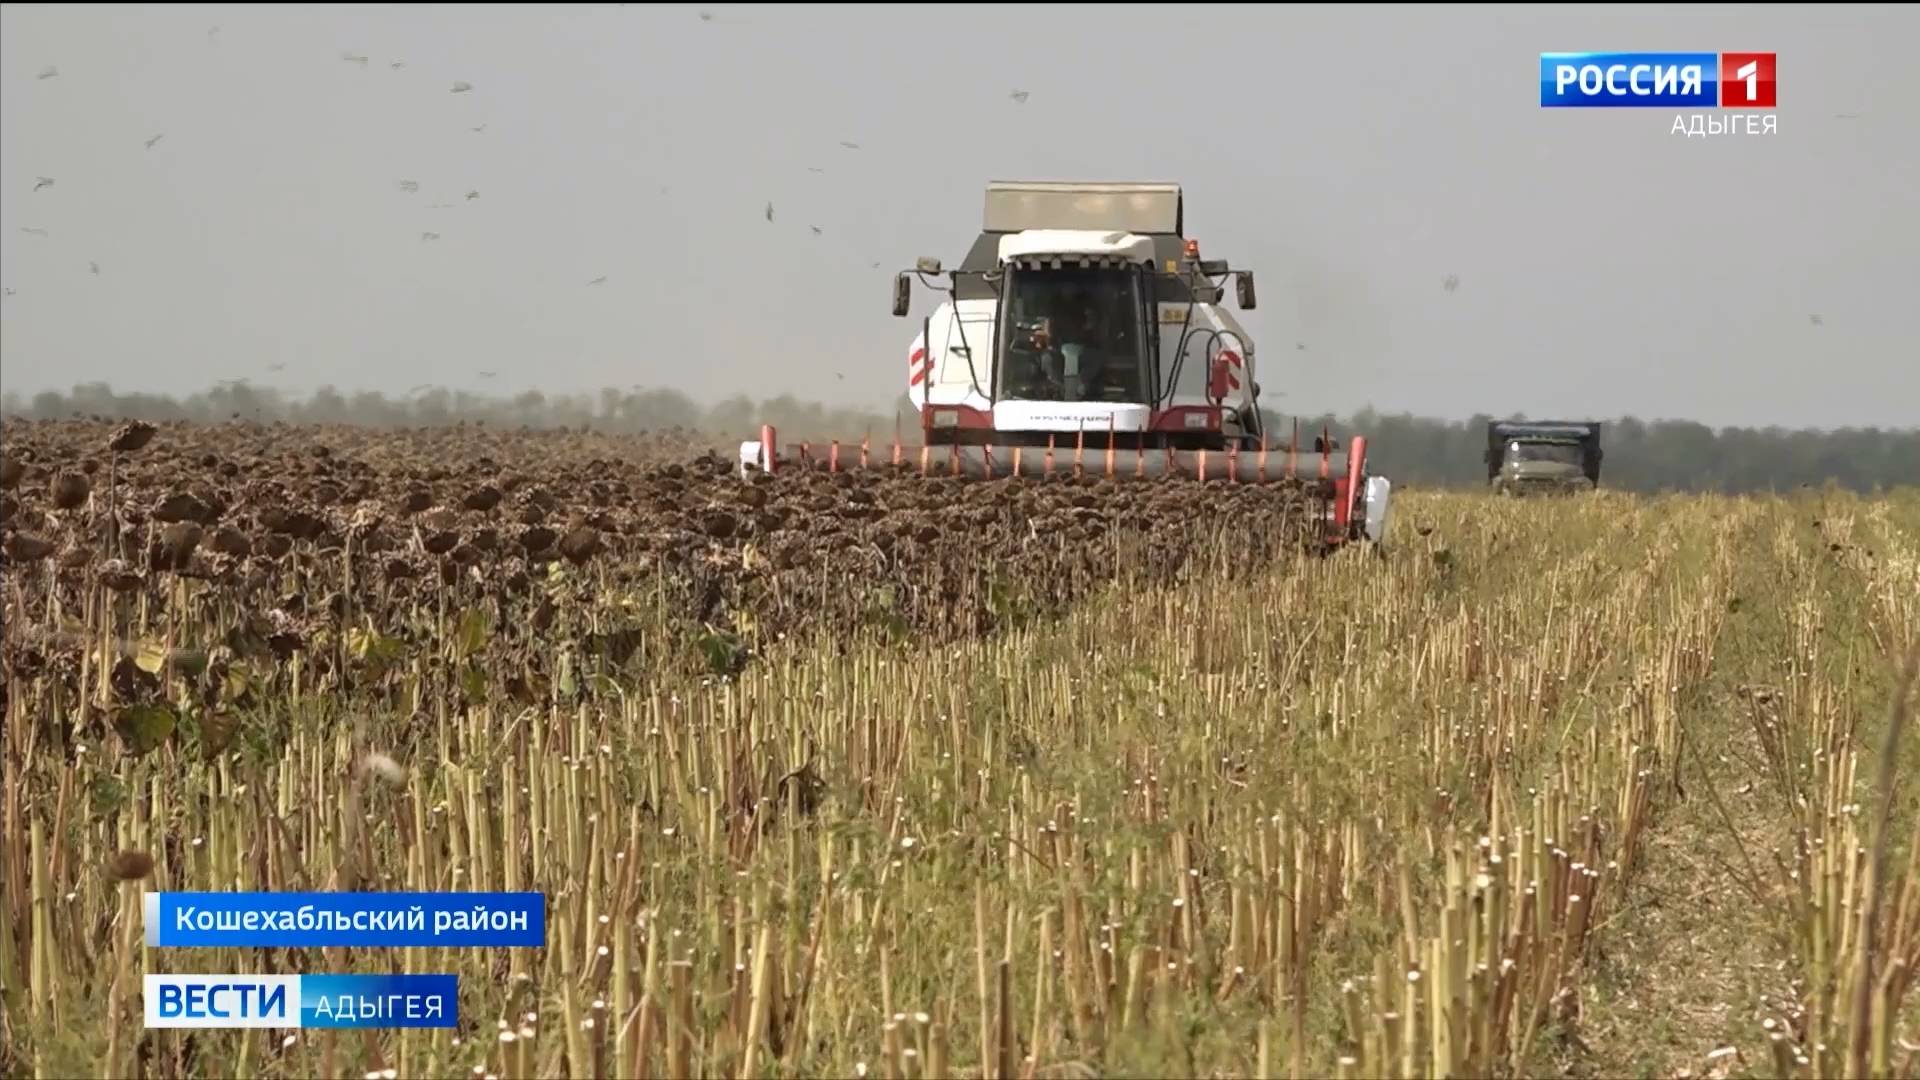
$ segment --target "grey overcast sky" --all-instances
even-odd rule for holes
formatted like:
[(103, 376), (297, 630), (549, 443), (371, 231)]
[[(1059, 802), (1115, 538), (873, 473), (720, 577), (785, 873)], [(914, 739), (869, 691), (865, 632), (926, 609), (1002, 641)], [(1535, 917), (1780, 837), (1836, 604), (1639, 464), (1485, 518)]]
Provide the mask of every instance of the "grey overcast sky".
[[(1207, 254), (1257, 271), (1262, 306), (1243, 318), (1260, 346), (1262, 382), (1281, 411), (1383, 409), (1461, 418), (1477, 411), (1811, 426), (1920, 424), (1920, 78), (1920, 12), (1893, 6), (1119, 7), (348, 6), (106, 7), (8, 4), (0, 15), (0, 244), (0, 386), (22, 394), (102, 379), (117, 389), (188, 393), (234, 377), (302, 393), (323, 385), (401, 393), (422, 382), (493, 393), (664, 384), (710, 401), (736, 392), (884, 405), (904, 391), (906, 350), (929, 296), (903, 321), (889, 315), (889, 276), (921, 253), (956, 262), (976, 235), (989, 179), (1153, 179), (1185, 184), (1188, 228)], [(1608, 50), (1777, 51), (1778, 134), (1691, 139), (1671, 134), (1671, 109), (1541, 109), (1538, 52)]]

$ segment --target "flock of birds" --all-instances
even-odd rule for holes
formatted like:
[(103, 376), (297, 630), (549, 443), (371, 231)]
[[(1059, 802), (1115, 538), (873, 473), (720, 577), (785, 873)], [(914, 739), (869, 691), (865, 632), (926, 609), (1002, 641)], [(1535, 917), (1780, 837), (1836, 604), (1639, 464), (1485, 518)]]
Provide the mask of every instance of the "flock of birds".
[[(364, 67), (371, 62), (368, 56), (345, 50), (341, 57), (343, 62), (356, 63)], [(54, 186), (58, 183), (55, 177), (36, 176), (32, 194)], [(449, 93), (461, 94), (474, 92), (473, 84), (464, 80), (457, 80), (451, 84)], [(22, 226), (19, 232), (41, 238), (50, 238), (50, 230), (39, 226)], [(37, 79), (45, 80), (60, 77), (58, 66), (50, 65), (38, 72)], [(412, 180), (401, 180), (398, 185), (402, 191), (411, 194), (419, 192), (419, 184)], [(144, 141), (145, 150), (151, 151), (166, 135), (160, 131)], [(440, 232), (428, 230), (421, 233), (422, 243), (442, 238)], [(221, 27), (215, 26), (208, 30), (207, 37), (210, 43), (217, 38)], [(466, 192), (465, 201), (480, 199), (481, 191), (474, 189)], [(457, 205), (453, 203), (433, 203), (428, 209), (450, 209)], [(388, 66), (393, 70), (400, 70), (406, 66), (405, 60), (394, 60)], [(100, 273), (98, 261), (89, 261), (89, 271), (97, 277)], [(483, 133), (488, 125), (482, 123), (469, 129), (476, 134)], [(598, 285), (606, 282), (607, 276), (600, 276), (587, 284)], [(9, 286), (4, 289), (5, 296), (16, 296), (17, 290)], [(703, 13), (703, 21), (711, 17)]]
[[(367, 55), (348, 51), (342, 53), (342, 61), (367, 66), (371, 61)], [(1031, 91), (1016, 88), (1010, 92), (1009, 99), (1017, 105), (1024, 105), (1029, 99)], [(459, 80), (451, 84), (449, 92), (455, 94), (471, 93), (475, 89), (470, 82)], [(1451, 294), (1460, 287), (1458, 274), (1448, 274), (1442, 281), (1442, 288)], [(37, 193), (56, 184), (54, 177), (37, 176), (32, 191)], [(398, 182), (400, 190), (409, 194), (418, 194), (418, 181), (403, 179)], [(20, 232), (43, 238), (50, 236), (46, 228), (34, 226), (22, 226)], [(776, 222), (776, 208), (773, 200), (767, 200), (764, 210), (765, 221), (770, 224)], [(58, 67), (50, 65), (39, 72), (37, 78), (43, 80), (59, 77)], [(419, 236), (423, 243), (441, 240), (441, 232), (424, 229)], [(161, 131), (144, 141), (145, 150), (151, 151), (166, 135)], [(860, 144), (850, 140), (841, 140), (839, 146), (846, 151), (860, 151)], [(590, 287), (607, 284), (610, 276), (602, 274), (585, 283)], [(482, 197), (478, 188), (465, 192), (465, 201), (471, 202)], [(452, 209), (459, 204), (442, 202), (429, 204), (429, 209)], [(395, 59), (388, 64), (390, 69), (399, 70), (405, 67), (405, 59)], [(101, 271), (98, 262), (90, 260), (88, 266), (90, 273), (97, 277)], [(221, 27), (214, 26), (207, 32), (209, 43), (217, 38)], [(824, 231), (818, 224), (808, 224), (813, 236), (822, 236)], [(484, 133), (488, 124), (482, 123), (469, 128), (473, 134)], [(698, 14), (702, 22), (713, 22), (712, 12), (703, 11)], [(1816, 327), (1824, 323), (1816, 313), (1809, 318)], [(809, 165), (809, 173), (824, 173), (824, 168)], [(9, 297), (16, 295), (15, 288), (6, 287), (3, 293)], [(1305, 351), (1307, 347), (1304, 343), (1295, 343), (1298, 350)], [(870, 266), (876, 270), (882, 264), (873, 261)], [(494, 373), (480, 373), (484, 379)]]
[[(364, 53), (349, 50), (341, 53), (340, 61), (368, 67), (373, 59)], [(36, 176), (32, 194), (54, 187), (58, 180), (54, 177)], [(451, 83), (448, 93), (469, 94), (474, 92), (473, 84), (463, 79)], [(400, 179), (398, 189), (407, 194), (419, 194), (421, 184), (411, 179)], [(49, 230), (40, 226), (21, 226), (21, 233), (45, 239), (50, 236)], [(1014, 89), (1008, 97), (1017, 105), (1024, 105), (1031, 95), (1027, 89)], [(39, 81), (61, 77), (58, 67), (50, 65), (38, 72)], [(426, 243), (441, 240), (441, 232), (428, 228), (420, 233), (420, 242)], [(159, 132), (144, 141), (145, 150), (151, 151), (166, 137), (166, 132)], [(764, 219), (770, 224), (775, 222), (776, 210), (773, 201), (767, 200)], [(587, 287), (603, 286), (610, 280), (609, 275), (602, 274), (586, 282)], [(455, 209), (460, 203), (437, 202), (428, 205), (429, 210)], [(860, 143), (842, 139), (839, 144), (844, 151), (860, 151)], [(470, 189), (465, 193), (464, 202), (471, 202), (482, 197), (479, 189)], [(406, 67), (405, 59), (394, 59), (387, 64), (390, 70), (398, 71)], [(209, 44), (217, 40), (221, 27), (213, 26), (206, 32)], [(89, 259), (88, 268), (91, 275), (100, 276), (101, 268), (97, 261)], [(222, 387), (247, 383), (247, 378), (219, 380)], [(713, 23), (713, 12), (701, 11), (698, 17), (702, 22)], [(474, 134), (484, 133), (488, 125), (484, 122), (468, 128)], [(809, 223), (810, 232), (817, 237), (824, 234), (823, 227)], [(496, 372), (485, 371), (475, 373), (483, 380), (494, 378)], [(267, 365), (270, 372), (284, 370), (283, 362)], [(17, 291), (8, 285), (4, 290), (5, 297), (14, 297)], [(817, 174), (826, 172), (824, 168), (812, 165), (807, 171)], [(877, 270), (882, 263), (875, 261), (869, 265)], [(844, 373), (835, 372), (836, 379), (844, 379)]]
[[(349, 50), (342, 53), (341, 61), (365, 66), (371, 63), (370, 56)], [(37, 176), (32, 192), (36, 193), (56, 185), (56, 177)], [(449, 92), (456, 94), (471, 93), (475, 89), (470, 82), (462, 80), (452, 82)], [(1017, 104), (1025, 105), (1031, 92), (1015, 88), (1008, 97)], [(418, 194), (418, 181), (403, 179), (398, 182), (400, 190), (409, 194)], [(42, 238), (51, 235), (44, 227), (22, 226), (20, 232)], [(60, 77), (59, 67), (50, 65), (37, 74), (40, 80)], [(442, 234), (434, 230), (422, 230), (420, 240), (424, 243), (441, 239)], [(770, 200), (765, 205), (765, 220), (772, 224), (777, 216), (774, 203)], [(166, 135), (161, 132), (144, 141), (145, 148), (150, 152)], [(859, 143), (842, 139), (839, 145), (845, 150), (856, 151), (861, 149)], [(437, 202), (427, 208), (437, 210), (456, 208), (456, 203)], [(588, 281), (587, 286), (603, 285), (610, 279), (606, 274)], [(701, 11), (697, 14), (701, 21), (711, 23), (715, 18), (711, 11)], [(399, 70), (407, 66), (404, 58), (389, 62), (389, 69)], [(465, 202), (481, 198), (478, 188), (465, 192)], [(207, 38), (210, 44), (219, 36), (220, 26), (208, 29)], [(485, 132), (487, 124), (481, 123), (468, 129), (476, 134)], [(96, 276), (100, 273), (99, 263), (90, 260), (89, 271)], [(816, 237), (825, 232), (819, 225), (810, 224), (809, 228)], [(824, 168), (814, 166), (807, 170), (812, 173), (824, 173)], [(4, 295), (15, 296), (16, 289), (6, 287)], [(874, 261), (871, 266), (877, 269), (881, 264)]]

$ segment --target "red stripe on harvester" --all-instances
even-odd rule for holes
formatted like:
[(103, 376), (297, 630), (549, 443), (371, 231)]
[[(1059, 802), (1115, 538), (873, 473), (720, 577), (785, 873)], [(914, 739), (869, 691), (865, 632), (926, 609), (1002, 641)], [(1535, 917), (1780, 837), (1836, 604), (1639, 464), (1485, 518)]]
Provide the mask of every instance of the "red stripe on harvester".
[(1350, 442), (1346, 476), (1336, 492), (1337, 498), (1334, 508), (1335, 523), (1339, 539), (1344, 540), (1348, 536), (1353, 505), (1359, 494), (1361, 472), (1363, 468), (1366, 443), (1365, 436), (1355, 436)]

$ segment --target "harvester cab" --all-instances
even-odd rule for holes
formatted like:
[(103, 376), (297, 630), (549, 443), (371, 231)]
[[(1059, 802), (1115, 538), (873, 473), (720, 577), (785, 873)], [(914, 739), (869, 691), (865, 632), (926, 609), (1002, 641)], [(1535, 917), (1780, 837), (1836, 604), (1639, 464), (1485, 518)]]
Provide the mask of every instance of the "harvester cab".
[(1488, 425), (1488, 447), (1485, 456), (1489, 486), (1498, 494), (1510, 495), (1579, 493), (1597, 489), (1603, 452), (1600, 447), (1600, 422), (1547, 421), (1536, 422), (1490, 421)]
[[(1225, 280), (1232, 277), (1240, 310), (1256, 307), (1253, 273), (1201, 255), (1199, 242), (1184, 234), (1182, 189), (1167, 183), (994, 182), (987, 188), (983, 226), (959, 266), (946, 270), (938, 258), (924, 257), (893, 281), (892, 310), (897, 318), (910, 313), (914, 282), (944, 295), (907, 348), (907, 392), (920, 421), (922, 445), (914, 451), (922, 467), (971, 476), (1039, 475), (1055, 468), (1055, 456), (1072, 453), (1074, 470), (1095, 469), (1109, 476), (1169, 476), (1243, 483), (1293, 483), (1315, 497), (1331, 543), (1383, 538), (1391, 484), (1365, 471), (1365, 437), (1354, 437), (1343, 453), (1325, 432), (1315, 441), (1315, 454), (1302, 453), (1297, 428), (1285, 445), (1270, 437), (1261, 412), (1253, 341), (1223, 302)], [(795, 455), (764, 428), (761, 440), (741, 446), (742, 469), (772, 469)]]

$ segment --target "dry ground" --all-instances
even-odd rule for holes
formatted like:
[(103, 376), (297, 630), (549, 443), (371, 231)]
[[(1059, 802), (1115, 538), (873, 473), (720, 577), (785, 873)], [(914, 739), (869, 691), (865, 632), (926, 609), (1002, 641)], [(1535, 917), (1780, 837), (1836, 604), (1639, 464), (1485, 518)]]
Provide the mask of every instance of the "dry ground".
[[(0, 933), (8, 1075), (483, 1076), (1024, 1076), (1912, 1075), (1920, 930), (1915, 737), (1884, 751), (1902, 656), (1920, 640), (1920, 496), (1630, 497), (1524, 502), (1418, 492), (1397, 504), (1389, 548), (1301, 559), (1278, 538), (1258, 564), (1221, 558), (1266, 534), (1227, 513), (1172, 536), (1137, 527), (1111, 494), (1090, 508), (1048, 495), (971, 507), (973, 537), (1044, 519), (1111, 553), (1065, 577), (1021, 560), (1047, 545), (954, 547), (918, 578), (772, 567), (764, 592), (722, 592), (726, 625), (687, 617), (703, 561), (659, 556), (692, 544), (741, 581), (750, 537), (713, 535), (717, 485), (670, 488), (605, 447), (469, 432), (461, 466), (434, 473), (439, 435), (409, 453), (332, 434), (326, 470), (262, 468), (260, 478), (314, 498), (309, 523), (264, 521), (276, 495), (234, 475), (197, 494), (142, 480), (136, 451), (112, 467), (139, 493), (124, 531), (104, 516), (104, 454), (82, 500), (53, 506), (55, 478), (79, 462), (41, 459), (9, 481), (4, 891), (11, 919)], [(539, 952), (414, 950), (306, 957), (141, 946), (138, 890), (299, 887), (540, 889), (550, 896), (550, 947)], [(143, 1032), (138, 972), (284, 969), (301, 961), (334, 970), (451, 970), (463, 976), (459, 1033)], [(609, 541), (578, 559), (527, 548), (520, 531), (576, 514)], [(939, 636), (915, 632), (913, 588), (972, 614)], [(394, 547), (355, 551), (356, 479)], [(451, 515), (422, 530), (390, 507), (418, 486)], [(242, 532), (248, 551), (194, 561), (222, 526)], [(175, 493), (237, 515), (160, 514)], [(918, 521), (953, 511), (904, 499), (875, 502)], [(1877, 826), (1882, 761), (1905, 778)], [(539, 488), (556, 501), (533, 526), (512, 518)], [(181, 558), (165, 530), (185, 520), (204, 534)], [(51, 537), (55, 550), (24, 560), (19, 535)], [(1852, 853), (1885, 852), (1880, 889)], [(1862, 950), (1860, 909), (1872, 898), (1875, 946)], [(835, 516), (851, 544), (878, 522)], [(365, 574), (392, 559), (418, 566), (414, 575)], [(1864, 1025), (1850, 991), (1869, 973)]]

